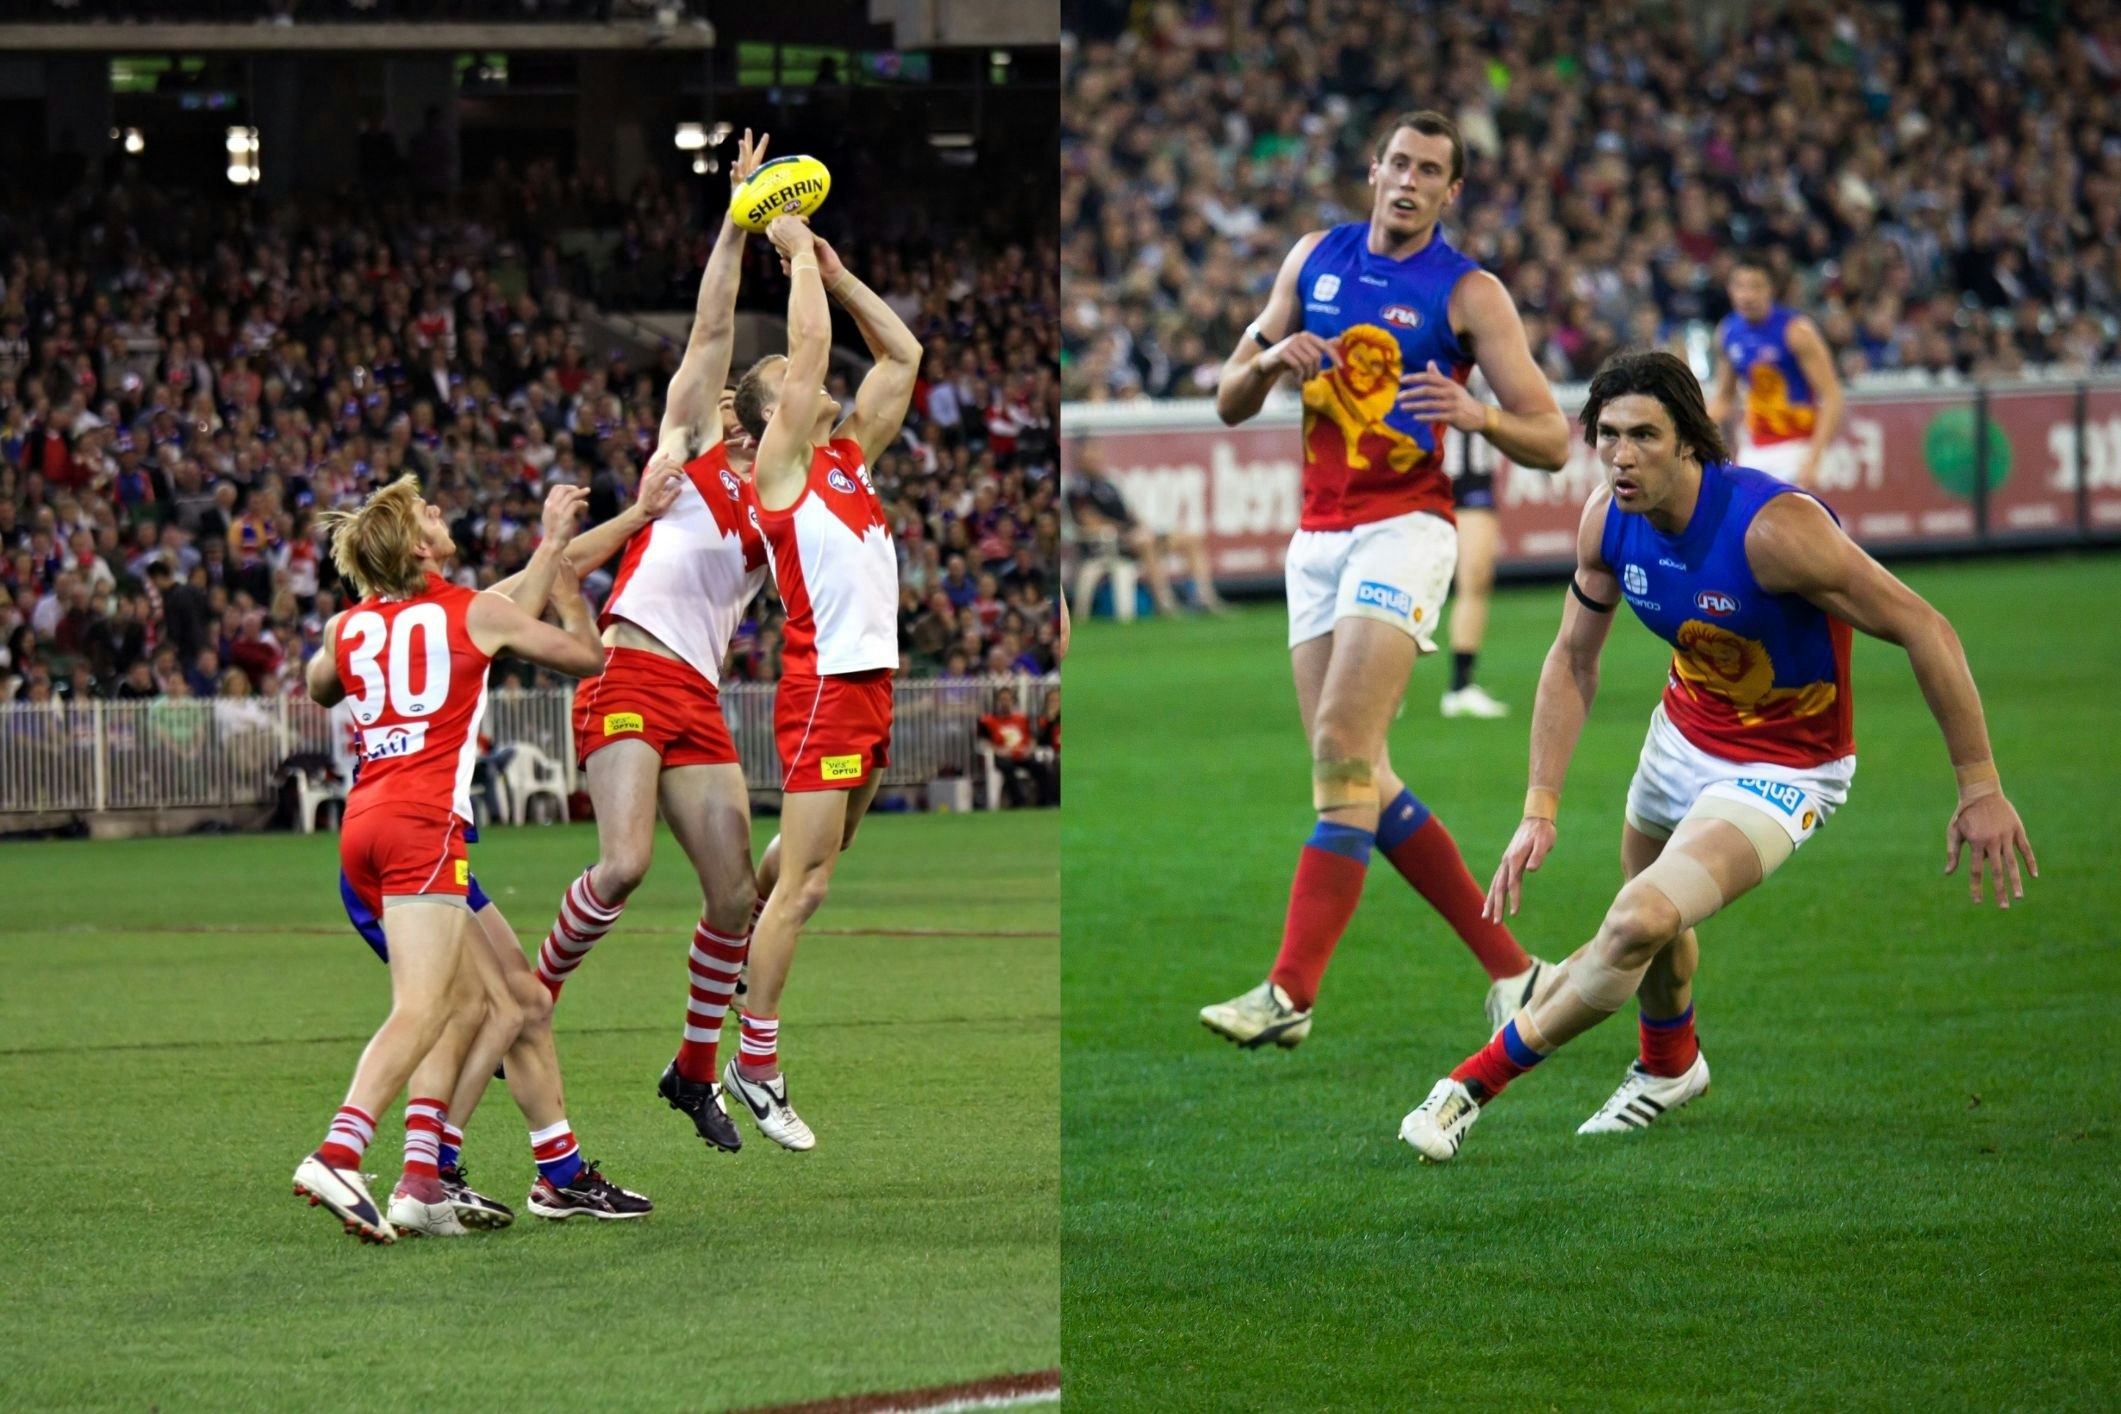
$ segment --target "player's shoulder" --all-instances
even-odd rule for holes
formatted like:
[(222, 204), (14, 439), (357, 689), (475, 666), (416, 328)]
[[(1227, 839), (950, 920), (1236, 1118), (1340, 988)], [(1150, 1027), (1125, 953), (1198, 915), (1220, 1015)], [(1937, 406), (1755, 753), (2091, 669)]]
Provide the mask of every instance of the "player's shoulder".
[(1773, 483), (1758, 502), (1745, 529), (1743, 543), (1747, 560), (1758, 578), (1762, 570), (1773, 571), (1786, 565), (1807, 560), (1830, 550), (1846, 538), (1832, 509), (1809, 492), (1778, 483), (1756, 471), (1761, 481)]

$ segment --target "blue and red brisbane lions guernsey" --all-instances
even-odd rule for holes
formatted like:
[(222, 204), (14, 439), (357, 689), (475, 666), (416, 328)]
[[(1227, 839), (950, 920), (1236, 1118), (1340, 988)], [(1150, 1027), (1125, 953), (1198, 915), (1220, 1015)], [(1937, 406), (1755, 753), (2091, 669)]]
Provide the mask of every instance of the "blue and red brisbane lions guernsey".
[(1641, 516), (1608, 504), (1600, 552), (1638, 618), (1675, 649), (1662, 705), (1669, 721), (1693, 744), (1713, 755), (1736, 762), (1808, 767), (1853, 754), (1850, 682), (1851, 628), (1797, 595), (1765, 592), (1754, 578), (1745, 555), (1745, 533), (1762, 506), (1779, 494), (1803, 494), (1757, 470), (1714, 463), (1704, 468), (1699, 498), (1685, 531), (1666, 536)]
[(1343, 530), (1421, 510), (1452, 520), (1452, 492), (1443, 467), (1444, 422), (1420, 422), (1396, 407), (1402, 374), (1423, 370), (1430, 361), (1463, 385), (1474, 365), (1450, 327), (1448, 306), (1457, 281), (1480, 267), (1435, 233), (1423, 249), (1401, 260), (1370, 253), (1367, 222), (1329, 229), (1305, 261), (1300, 277), (1301, 329), (1339, 343), (1339, 357), (1302, 387), (1304, 448), (1302, 530)]
[(1715, 339), (1730, 363), (1744, 392), (1744, 413), (1747, 435), (1754, 447), (1764, 447), (1786, 441), (1810, 439), (1816, 422), (1816, 398), (1788, 341), (1788, 329), (1798, 312), (1777, 304), (1763, 321), (1754, 324), (1733, 313), (1721, 321)]

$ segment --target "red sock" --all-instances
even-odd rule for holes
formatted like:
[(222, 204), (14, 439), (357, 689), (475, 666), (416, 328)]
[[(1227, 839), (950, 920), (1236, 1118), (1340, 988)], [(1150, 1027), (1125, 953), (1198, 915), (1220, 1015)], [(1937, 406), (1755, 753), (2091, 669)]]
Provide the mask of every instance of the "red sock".
[(719, 1036), (748, 948), (749, 937), (730, 937), (711, 930), (703, 922), (697, 926), (689, 955), (690, 995), (681, 1045), (674, 1062), (678, 1074), (690, 1082), (710, 1082), (715, 1078)]
[(1481, 1093), (1475, 1096), (1483, 1105), (1498, 1096), (1511, 1080), (1523, 1074), (1545, 1057), (1532, 1051), (1517, 1036), (1514, 1018), (1482, 1048), (1449, 1073), (1451, 1079), (1477, 1086)]
[(438, 1158), (447, 1111), (446, 1101), (432, 1098), (412, 1098), (406, 1103), (405, 1176), (438, 1180), (439, 1174)]
[(1518, 974), (1532, 966), (1530, 959), (1505, 926), (1482, 919), (1486, 894), (1468, 870), (1453, 837), (1433, 814), (1407, 838), (1380, 848), (1394, 866), (1461, 938), (1493, 980)]
[(1312, 1006), (1324, 971), (1360, 900), (1374, 835), (1368, 831), (1322, 821), (1302, 850), (1292, 885), (1282, 945), (1269, 979), (1288, 993), (1296, 1009)]
[(748, 1070), (777, 1070), (778, 1017), (759, 1017), (744, 1009), (740, 1015), (740, 1064)]
[(1694, 1009), (1691, 1003), (1679, 1017), (1667, 1019), (1652, 1019), (1645, 1013), (1640, 1015), (1640, 1057), (1644, 1068), (1654, 1075), (1672, 1077), (1683, 1075), (1700, 1053), (1694, 1022)]
[(590, 884), (593, 870), (588, 870), (571, 884), (564, 897), (552, 928), (540, 948), (536, 975), (555, 1000), (569, 977), (591, 948), (616, 924), (625, 903), (608, 904), (599, 899)]
[(359, 1108), (351, 1105), (341, 1105), (328, 1131), (327, 1139), (316, 1152), (332, 1168), (350, 1170), (357, 1169), (367, 1146), (374, 1136), (375, 1118)]

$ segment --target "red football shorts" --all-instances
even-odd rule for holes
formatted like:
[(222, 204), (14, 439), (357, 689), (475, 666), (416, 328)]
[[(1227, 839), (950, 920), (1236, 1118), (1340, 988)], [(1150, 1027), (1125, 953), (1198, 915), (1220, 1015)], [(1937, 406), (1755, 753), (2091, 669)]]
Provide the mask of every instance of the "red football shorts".
[(576, 691), (574, 725), (578, 765), (602, 747), (616, 741), (643, 740), (657, 751), (664, 767), (735, 763), (739, 758), (722, 711), (716, 686), (685, 662), (642, 650), (619, 647), (607, 649), (607, 667), (601, 676), (582, 680)]
[(858, 673), (821, 677), (783, 676), (778, 688), (775, 706), (776, 739), (783, 766), (783, 792), (851, 789), (862, 785), (888, 765), (893, 711), (893, 671), (881, 668)]
[(448, 809), (392, 803), (350, 813), (343, 818), (339, 841), (342, 872), (360, 900), (380, 919), (385, 898), (424, 895), (467, 896), (470, 874), (463, 821)]

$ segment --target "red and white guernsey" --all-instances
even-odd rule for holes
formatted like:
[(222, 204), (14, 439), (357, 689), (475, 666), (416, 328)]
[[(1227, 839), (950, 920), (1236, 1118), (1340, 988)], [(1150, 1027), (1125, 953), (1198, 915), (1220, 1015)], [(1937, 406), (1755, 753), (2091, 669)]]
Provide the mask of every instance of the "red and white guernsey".
[(725, 445), (720, 442), (684, 466), (686, 477), (671, 508), (628, 541), (612, 591), (600, 614), (599, 627), (608, 627), (615, 618), (627, 621), (650, 633), (717, 687), (720, 667), (739, 619), (765, 579), (767, 546), (750, 518), (745, 484), (728, 463)]
[(899, 588), (896, 555), (882, 505), (868, 474), (858, 442), (838, 438), (814, 451), (805, 489), (793, 506), (776, 512), (759, 507), (760, 522), (771, 550), (774, 576), (787, 614), (783, 653), (783, 675), (827, 676), (898, 667), (897, 606)]
[(409, 600), (366, 599), (346, 611), (335, 637), (335, 667), (360, 733), (360, 773), (349, 798), (347, 816), (384, 807), (449, 808), (466, 823), (474, 821), (468, 788), (476, 758), (477, 729), (486, 705), (489, 656), (475, 647), (465, 617), (476, 592), (429, 574), (425, 591)]

